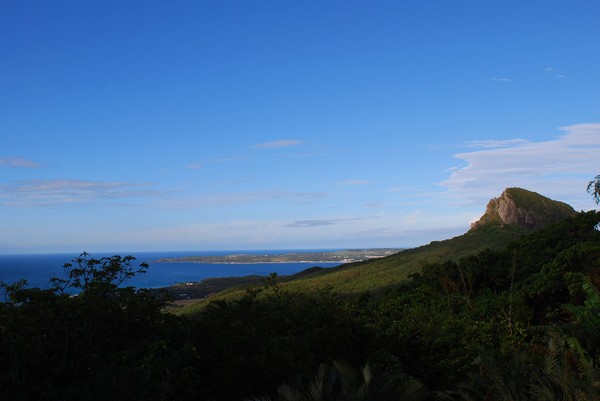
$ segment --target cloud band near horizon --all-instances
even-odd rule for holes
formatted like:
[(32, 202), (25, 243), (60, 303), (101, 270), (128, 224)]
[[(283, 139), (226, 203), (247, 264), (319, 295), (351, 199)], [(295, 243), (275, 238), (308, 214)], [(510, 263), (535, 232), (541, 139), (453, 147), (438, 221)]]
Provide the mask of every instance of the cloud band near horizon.
[(574, 193), (582, 192), (581, 199), (585, 195), (579, 186), (583, 187), (585, 183), (599, 173), (600, 145), (600, 123), (580, 124), (559, 128), (566, 133), (553, 140), (533, 142), (520, 139), (501, 141), (480, 141), (468, 144), (468, 146), (476, 145), (484, 149), (455, 154), (454, 157), (463, 161), (466, 165), (452, 168), (450, 177), (438, 184), (448, 191), (449, 195), (464, 198), (464, 194), (471, 194), (471, 199), (477, 200), (488, 197), (507, 187), (517, 186), (536, 191), (546, 195), (561, 198), (573, 197)]

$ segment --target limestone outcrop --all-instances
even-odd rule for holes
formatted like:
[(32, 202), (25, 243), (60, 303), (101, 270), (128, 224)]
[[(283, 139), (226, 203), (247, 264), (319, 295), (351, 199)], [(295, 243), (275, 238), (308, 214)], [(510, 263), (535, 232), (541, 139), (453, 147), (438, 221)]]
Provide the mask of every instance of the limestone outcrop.
[(491, 199), (488, 204), (484, 215), (476, 222), (471, 224), (471, 231), (479, 227), (490, 224), (502, 226), (506, 224), (515, 225), (528, 229), (538, 229), (559, 222), (577, 212), (569, 205), (563, 202), (555, 201), (534, 192), (519, 188), (508, 188), (503, 191), (500, 197)]

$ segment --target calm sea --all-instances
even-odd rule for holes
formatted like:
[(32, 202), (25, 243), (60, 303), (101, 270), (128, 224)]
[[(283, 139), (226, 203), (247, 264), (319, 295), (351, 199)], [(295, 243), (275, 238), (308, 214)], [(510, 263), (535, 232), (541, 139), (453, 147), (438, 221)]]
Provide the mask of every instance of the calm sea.
[[(150, 261), (162, 258), (169, 258), (189, 256), (205, 256), (235, 254), (279, 254), (289, 252), (300, 252), (296, 250), (246, 251), (197, 252), (150, 252), (120, 253), (123, 257), (130, 254), (136, 257), (136, 262), (148, 262), (150, 266), (147, 273), (136, 276), (123, 284), (141, 288), (152, 288), (163, 287), (178, 283), (199, 281), (206, 278), (221, 277), (236, 277), (250, 275), (262, 275), (266, 276), (273, 272), (279, 275), (287, 275), (296, 273), (313, 266), (332, 267), (339, 265), (338, 263), (267, 263), (245, 264), (170, 263), (154, 263)], [(63, 264), (71, 261), (80, 254), (34, 254), (0, 255), (0, 280), (8, 285), (21, 279), (27, 279), (29, 287), (47, 288), (49, 279), (53, 277), (64, 277)], [(115, 253), (99, 253), (89, 255), (95, 258), (111, 256)], [(331, 251), (323, 249), (318, 251)]]

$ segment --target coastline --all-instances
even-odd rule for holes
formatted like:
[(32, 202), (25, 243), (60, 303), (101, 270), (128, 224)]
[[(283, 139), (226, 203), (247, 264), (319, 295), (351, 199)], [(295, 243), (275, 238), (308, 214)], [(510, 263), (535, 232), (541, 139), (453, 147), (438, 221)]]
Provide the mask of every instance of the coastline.
[(242, 253), (218, 255), (204, 255), (164, 258), (159, 258), (151, 261), (150, 263), (195, 263), (231, 265), (232, 264), (264, 264), (275, 263), (279, 264), (292, 263), (340, 263), (338, 264), (352, 263), (389, 256), (405, 249), (403, 248), (375, 248), (375, 249), (320, 251), (287, 252), (270, 254), (260, 253)]

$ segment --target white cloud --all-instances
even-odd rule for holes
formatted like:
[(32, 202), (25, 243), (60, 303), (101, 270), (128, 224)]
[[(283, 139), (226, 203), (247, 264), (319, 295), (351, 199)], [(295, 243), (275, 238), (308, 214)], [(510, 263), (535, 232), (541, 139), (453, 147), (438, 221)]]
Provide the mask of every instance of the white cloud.
[(439, 184), (448, 189), (448, 194), (466, 202), (480, 202), (484, 199), (499, 195), (504, 188), (517, 186), (538, 192), (546, 196), (569, 202), (577, 209), (583, 205), (587, 208), (591, 203), (585, 191), (586, 182), (599, 173), (598, 161), (600, 157), (600, 124), (579, 124), (560, 128), (567, 133), (552, 140), (533, 142), (518, 140), (500, 141), (508, 146), (455, 154), (454, 157), (465, 161), (466, 165), (453, 168), (450, 177)]
[(109, 200), (141, 197), (156, 196), (161, 192), (147, 188), (149, 184), (137, 184), (118, 182), (107, 182), (65, 179), (60, 180), (33, 180), (19, 181), (13, 184), (0, 185), (0, 205), (9, 206), (54, 206), (92, 203), (101, 200)]
[(257, 144), (251, 146), (251, 148), (260, 149), (270, 149), (288, 147), (295, 146), (303, 143), (303, 141), (295, 140), (277, 140), (273, 141)]
[(511, 78), (501, 77), (494, 77), (490, 78), (492, 81), (501, 82), (512, 82), (512, 80)]
[(42, 166), (38, 163), (27, 159), (16, 157), (10, 157), (6, 158), (0, 158), (0, 166), (3, 166), (17, 168), (38, 168)]

